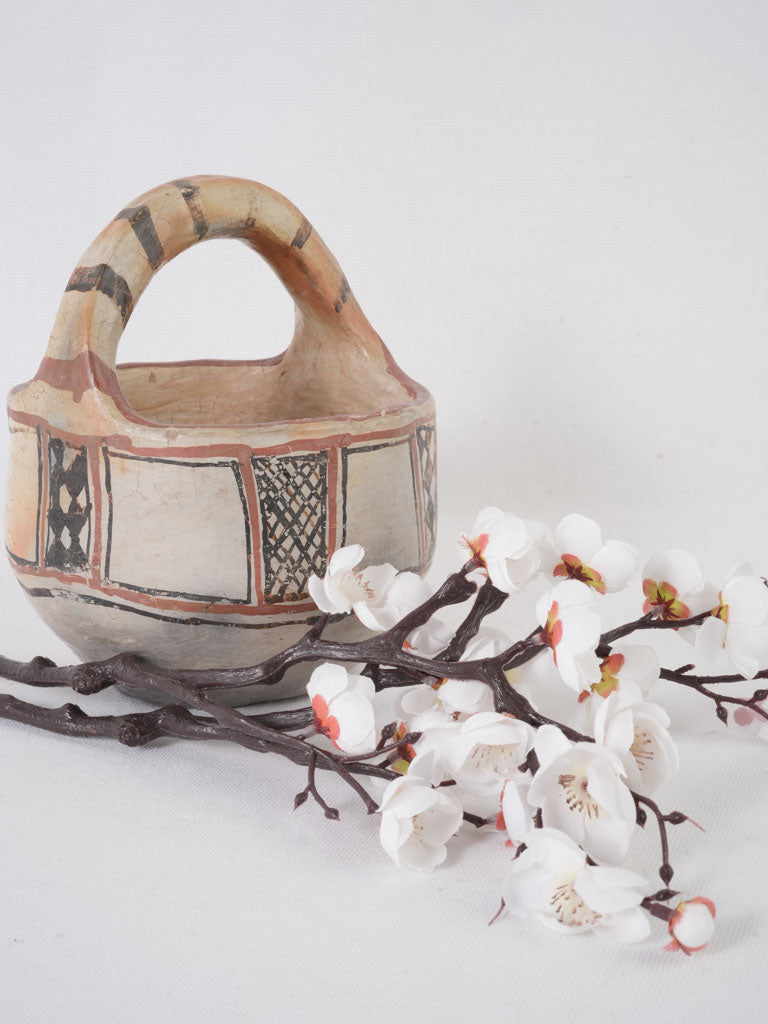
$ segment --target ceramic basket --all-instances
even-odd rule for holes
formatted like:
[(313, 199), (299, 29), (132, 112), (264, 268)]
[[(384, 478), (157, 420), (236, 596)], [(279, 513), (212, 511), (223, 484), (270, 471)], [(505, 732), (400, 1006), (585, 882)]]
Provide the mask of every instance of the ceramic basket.
[[(69, 279), (45, 356), (34, 379), (11, 390), (8, 403), (11, 437), (6, 529), (8, 557), (21, 585), (43, 620), (83, 659), (100, 659), (121, 651), (135, 652), (167, 667), (233, 667), (256, 663), (295, 641), (319, 614), (308, 596), (307, 577), (324, 572), (330, 553), (345, 544), (362, 543), (368, 561), (424, 572), (433, 556), (436, 516), (434, 404), (428, 392), (402, 372), (362, 312), (338, 264), (306, 218), (280, 194), (253, 181), (207, 176), (176, 181), (148, 192), (120, 212), (91, 245)], [(295, 301), (297, 329), (284, 354), (266, 360), (115, 364), (118, 344), (136, 302), (159, 268), (192, 244), (214, 238), (239, 238), (268, 261)], [(302, 686), (308, 671), (300, 666), (275, 689), (250, 692), (249, 699), (291, 695)], [(329, 624), (328, 636), (344, 637), (357, 626), (347, 619)]]

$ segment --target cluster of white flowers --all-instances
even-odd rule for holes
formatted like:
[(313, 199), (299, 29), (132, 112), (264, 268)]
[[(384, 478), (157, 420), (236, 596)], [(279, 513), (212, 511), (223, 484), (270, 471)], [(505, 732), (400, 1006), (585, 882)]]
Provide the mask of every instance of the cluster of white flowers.
[[(561, 681), (563, 714), (580, 713), (588, 731), (552, 724), (541, 716), (532, 724), (496, 709), (490, 685), (472, 675), (471, 666), (513, 648), (513, 639), (500, 629), (482, 626), (460, 657), (468, 672), (378, 691), (368, 676), (352, 674), (339, 665), (323, 664), (314, 669), (309, 687), (317, 730), (348, 756), (368, 753), (379, 764), (383, 747), (395, 775), (380, 797), (380, 837), (384, 850), (398, 865), (429, 870), (446, 859), (448, 842), (459, 830), (477, 826), (478, 819), (503, 833), (510, 865), (502, 889), (505, 907), (515, 915), (532, 915), (551, 928), (572, 934), (592, 930), (621, 942), (639, 941), (649, 933), (650, 915), (643, 901), (653, 886), (624, 866), (643, 815), (640, 810), (679, 769), (667, 711), (647, 698), (661, 675), (655, 649), (622, 638), (606, 643), (605, 596), (635, 585), (637, 618), (681, 622), (680, 636), (692, 642), (697, 671), (718, 667), (752, 678), (768, 664), (768, 586), (744, 566), (733, 571), (720, 590), (708, 583), (694, 556), (676, 548), (651, 557), (638, 577), (638, 553), (627, 543), (603, 539), (599, 525), (580, 514), (567, 515), (554, 529), (486, 507), (458, 543), (467, 576), (485, 575), (503, 593), (533, 589), (531, 625), (550, 677)], [(429, 598), (432, 591), (414, 572), (399, 573), (390, 565), (359, 568), (365, 552), (357, 545), (336, 551), (323, 578), (310, 579), (310, 593), (322, 612), (352, 612), (370, 630), (385, 632)], [(672, 939), (668, 947), (691, 952), (706, 945), (713, 931), (714, 905), (698, 896), (663, 910)], [(446, 623), (432, 619), (412, 632), (404, 646), (427, 658), (438, 658), (453, 636)], [(753, 717), (745, 707), (736, 718), (744, 724)], [(419, 734), (415, 742), (396, 745), (406, 734)]]

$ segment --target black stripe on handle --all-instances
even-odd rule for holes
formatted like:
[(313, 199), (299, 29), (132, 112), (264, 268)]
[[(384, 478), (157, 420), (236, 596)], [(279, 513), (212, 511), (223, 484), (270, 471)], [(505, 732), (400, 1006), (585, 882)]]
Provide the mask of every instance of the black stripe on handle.
[(188, 209), (193, 222), (195, 236), (199, 240), (205, 237), (209, 226), (200, 204), (199, 195), (199, 186), (192, 182), (185, 180), (174, 180), (173, 185), (180, 190)]
[(115, 219), (127, 219), (143, 248), (152, 269), (157, 270), (164, 260), (164, 251), (154, 225), (148, 205), (126, 208), (119, 213)]
[(294, 248), (301, 249), (308, 239), (312, 231), (312, 226), (305, 216), (291, 243), (291, 247)]
[(133, 310), (133, 300), (130, 288), (126, 280), (118, 274), (107, 264), (100, 264), (92, 267), (76, 267), (64, 291), (73, 291), (86, 292), (98, 290), (113, 300), (120, 311), (124, 327)]

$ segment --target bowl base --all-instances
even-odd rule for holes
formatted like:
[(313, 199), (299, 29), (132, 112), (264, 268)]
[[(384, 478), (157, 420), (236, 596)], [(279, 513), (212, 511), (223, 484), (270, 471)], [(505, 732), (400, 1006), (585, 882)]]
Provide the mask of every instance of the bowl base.
[[(25, 592), (40, 616), (83, 662), (101, 661), (122, 653), (134, 654), (163, 669), (203, 670), (208, 669), (232, 669), (256, 665), (299, 641), (318, 617), (317, 612), (276, 621), (190, 620), (174, 621), (165, 617), (139, 614), (129, 607), (101, 605), (80, 600), (70, 591), (59, 589), (30, 591), (25, 587)], [(235, 706), (283, 700), (301, 695), (317, 662), (305, 662), (291, 667), (277, 683), (217, 692), (216, 701), (224, 705)], [(353, 642), (372, 635), (352, 614), (328, 623), (322, 635), (334, 640)], [(168, 699), (148, 691), (139, 695), (153, 703), (168, 703)]]

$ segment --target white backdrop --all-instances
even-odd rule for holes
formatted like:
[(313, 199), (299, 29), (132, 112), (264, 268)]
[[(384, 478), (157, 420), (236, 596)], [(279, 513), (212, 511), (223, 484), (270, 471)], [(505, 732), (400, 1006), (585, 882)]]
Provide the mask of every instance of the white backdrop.
[[(432, 389), (439, 407), (441, 527), (434, 579), (453, 566), (453, 537), (488, 502), (552, 523), (578, 509), (644, 550), (680, 545), (696, 552), (715, 579), (743, 556), (768, 571), (765, 462), (768, 182), (768, 8), (760, 2), (548, 2), (236, 3), (57, 3), (32, 0), (0, 12), (1, 390), (35, 375), (67, 277), (93, 236), (133, 197), (166, 180), (206, 172), (256, 178), (284, 192), (306, 213), (342, 264), (363, 308), (406, 371)], [(290, 813), (301, 771), (223, 747), (170, 745), (141, 751), (61, 739), (0, 722), (0, 983), (8, 1021), (385, 1021), (395, 1016), (586, 1021), (763, 1019), (768, 902), (764, 868), (768, 821), (762, 794), (768, 750), (750, 731), (719, 728), (709, 707), (677, 695), (670, 698), (685, 769), (664, 797), (706, 824), (707, 835), (678, 829), (672, 842), (681, 883), (716, 899), (720, 929), (711, 950), (690, 962), (660, 952), (663, 928), (638, 949), (617, 951), (592, 938), (570, 941), (506, 919), (487, 929), (505, 862), (496, 839), (458, 842), (446, 867), (425, 879), (400, 874), (380, 852), (373, 826), (341, 792), (342, 825), (325, 822), (311, 805)], [(276, 279), (245, 246), (219, 242), (197, 247), (165, 269), (140, 301), (121, 346), (121, 359), (244, 358), (281, 352), (292, 333), (292, 307)], [(3, 563), (0, 573), (2, 651), (16, 657), (68, 654), (35, 618)], [(650, 843), (640, 867), (652, 874), (656, 858)], [(99, 707), (127, 703), (105, 694)]]

